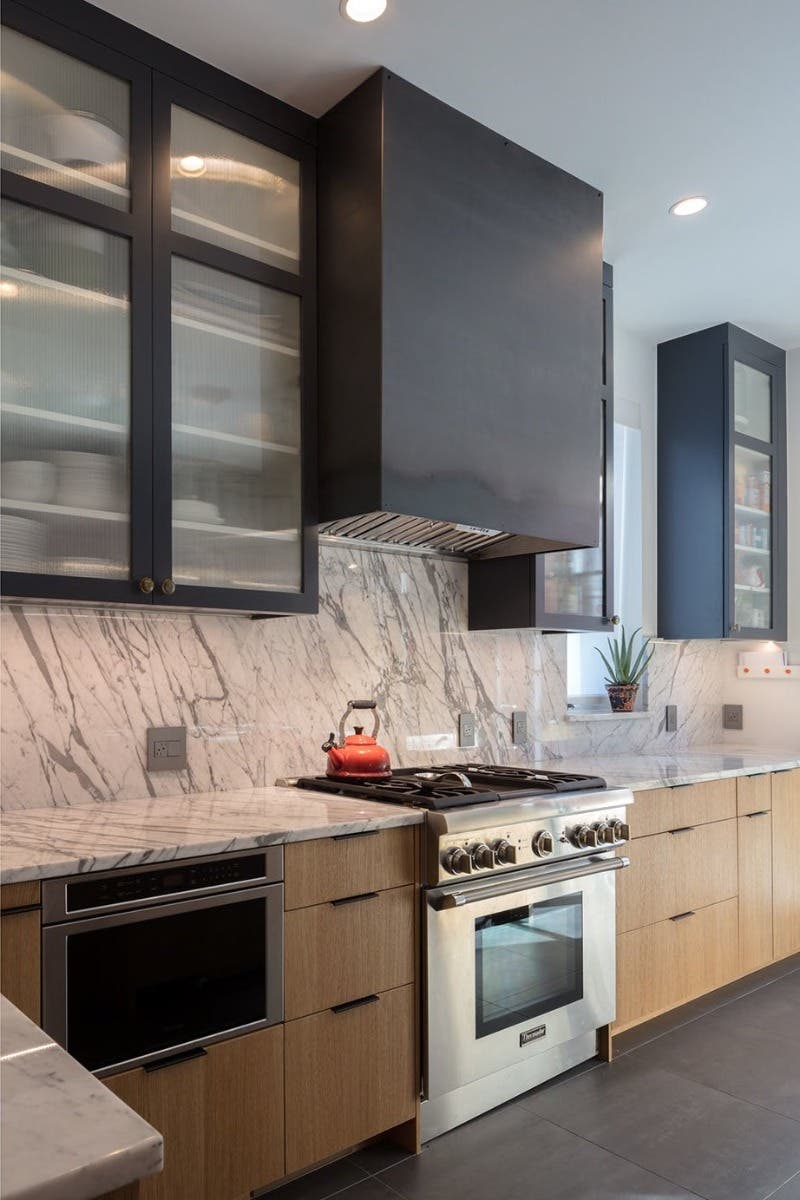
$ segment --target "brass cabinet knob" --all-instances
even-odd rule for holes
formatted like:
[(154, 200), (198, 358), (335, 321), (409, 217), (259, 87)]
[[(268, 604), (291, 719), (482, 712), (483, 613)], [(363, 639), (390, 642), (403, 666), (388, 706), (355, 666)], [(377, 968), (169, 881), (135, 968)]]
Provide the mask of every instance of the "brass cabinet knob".
[(616, 626), (620, 624), (620, 616), (615, 614), (608, 618), (610, 624)]
[(164, 595), (173, 595), (176, 590), (176, 584), (172, 578), (166, 578), (160, 583), (161, 590)]
[(153, 579), (149, 577), (144, 577), (139, 580), (138, 586), (140, 591), (144, 594), (150, 594), (154, 591), (155, 583)]

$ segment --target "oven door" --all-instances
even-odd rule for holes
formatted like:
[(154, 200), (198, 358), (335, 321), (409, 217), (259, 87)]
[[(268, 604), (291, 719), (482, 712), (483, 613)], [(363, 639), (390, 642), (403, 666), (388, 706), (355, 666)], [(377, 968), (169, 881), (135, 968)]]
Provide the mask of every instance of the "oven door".
[(170, 1052), (190, 1048), (283, 1020), (283, 884), (277, 883), (219, 895), (202, 897), (50, 925), (43, 930), (43, 1028), (87, 1068), (99, 1074), (155, 1060)]
[(431, 1099), (522, 1062), (611, 1022), (615, 1013), (615, 872), (629, 860), (608, 855), (520, 871), (484, 880), (461, 882), (433, 889), (427, 893), (426, 918), (427, 993), (426, 1000), (426, 1096)]

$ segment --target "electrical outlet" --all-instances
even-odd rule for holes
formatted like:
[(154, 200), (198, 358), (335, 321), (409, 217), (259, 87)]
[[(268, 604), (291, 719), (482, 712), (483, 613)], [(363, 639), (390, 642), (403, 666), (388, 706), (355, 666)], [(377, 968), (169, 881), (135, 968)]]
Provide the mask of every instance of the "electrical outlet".
[(188, 765), (186, 739), (186, 726), (178, 727), (151, 727), (146, 730), (147, 764), (148, 771), (168, 770), (172, 771), (186, 769)]
[(525, 746), (527, 743), (527, 712), (519, 710), (512, 712), (512, 744), (519, 746)]
[(665, 720), (665, 732), (676, 732), (678, 728), (678, 716), (677, 705), (671, 704), (666, 705)]
[(476, 745), (476, 728), (474, 715), (470, 713), (460, 713), (458, 719), (458, 724), (459, 748), (474, 748)]
[(723, 728), (727, 730), (743, 730), (743, 705), (739, 704), (723, 704)]

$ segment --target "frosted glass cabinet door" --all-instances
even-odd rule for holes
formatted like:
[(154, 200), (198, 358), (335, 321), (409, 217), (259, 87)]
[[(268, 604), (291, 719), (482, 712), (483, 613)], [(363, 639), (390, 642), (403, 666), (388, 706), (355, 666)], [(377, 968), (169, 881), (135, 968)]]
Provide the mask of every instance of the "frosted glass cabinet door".
[(768, 443), (772, 441), (772, 378), (768, 373), (736, 359), (734, 363), (734, 424), (735, 432)]
[(740, 629), (771, 630), (773, 623), (772, 598), (773, 554), (772, 526), (773, 522), (772, 489), (773, 468), (771, 455), (737, 444), (734, 448), (735, 503), (734, 546), (734, 622)]
[(130, 100), (129, 83), (14, 29), (3, 28), (2, 167), (36, 181), (125, 211), (130, 208), (129, 172)]
[(172, 264), (172, 350), (173, 578), (176, 584), (252, 590), (300, 591), (301, 581), (300, 352), (300, 304), (299, 297), (177, 257)]
[(131, 357), (130, 350), (129, 248), (127, 239), (7, 199), (2, 204), (3, 240), (2, 295), (2, 460), (0, 534), (3, 571), (107, 579), (128, 579), (130, 557), (129, 445)]

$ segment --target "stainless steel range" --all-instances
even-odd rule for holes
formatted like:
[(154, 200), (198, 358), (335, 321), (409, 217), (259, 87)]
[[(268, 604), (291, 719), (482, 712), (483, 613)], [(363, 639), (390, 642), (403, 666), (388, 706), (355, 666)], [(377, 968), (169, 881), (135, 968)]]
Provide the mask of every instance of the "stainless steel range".
[(322, 777), (298, 780), (300, 786), (421, 806), (427, 809), (424, 908), (425, 953), (423, 1137), (428, 1140), (596, 1055), (599, 1033), (615, 1016), (615, 876), (629, 861), (616, 853), (630, 835), (624, 817), (633, 797), (628, 789), (609, 789), (599, 777), (462, 763), (438, 769), (402, 769), (385, 781), (337, 781)]

